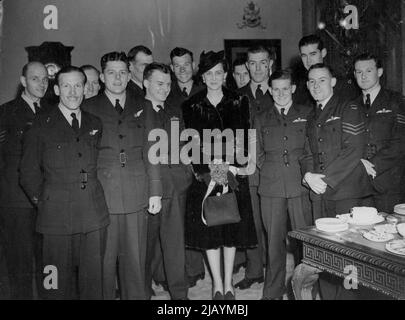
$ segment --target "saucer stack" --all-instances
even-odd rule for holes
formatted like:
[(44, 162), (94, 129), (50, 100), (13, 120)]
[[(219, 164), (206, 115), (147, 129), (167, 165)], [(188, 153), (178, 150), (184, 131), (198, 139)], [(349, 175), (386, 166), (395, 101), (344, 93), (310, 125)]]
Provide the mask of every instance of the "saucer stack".
[(397, 204), (399, 205), (395, 205), (394, 208), (394, 213), (401, 214), (401, 215), (405, 215), (405, 204)]

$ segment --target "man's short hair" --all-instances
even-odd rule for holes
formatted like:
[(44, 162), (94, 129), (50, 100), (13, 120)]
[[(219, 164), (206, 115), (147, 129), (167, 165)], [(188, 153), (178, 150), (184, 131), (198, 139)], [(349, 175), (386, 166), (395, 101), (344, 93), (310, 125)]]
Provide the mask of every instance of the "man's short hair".
[(60, 77), (62, 74), (66, 74), (74, 72), (77, 72), (83, 75), (83, 83), (84, 85), (87, 81), (87, 78), (84, 72), (81, 68), (74, 66), (65, 66), (67, 67), (62, 67), (57, 73), (55, 76), (56, 84), (57, 85), (59, 86), (59, 81)]
[(179, 47), (175, 47), (170, 53), (170, 57), (171, 61), (172, 61), (174, 57), (180, 57), (185, 55), (188, 54), (190, 55), (192, 62), (193, 60), (193, 54), (190, 50), (183, 48)]
[(257, 45), (250, 47), (247, 51), (247, 55), (252, 54), (264, 52), (268, 53), (269, 59), (273, 61), (277, 60), (276, 59), (276, 54), (274, 51), (263, 45)]
[(314, 34), (310, 34), (312, 35), (308, 35), (301, 38), (298, 45), (299, 49), (300, 49), (305, 46), (316, 44), (317, 44), (317, 48), (320, 50), (322, 50), (325, 48), (322, 39), (318, 36)]
[(232, 71), (233, 73), (235, 71), (235, 67), (242, 65), (245, 65), (247, 61), (247, 59), (245, 58), (237, 58), (233, 61), (232, 66)]
[(141, 52), (145, 54), (146, 55), (152, 55), (152, 51), (148, 48), (147, 47), (142, 45), (138, 45), (129, 50), (128, 54), (127, 56), (129, 61), (134, 61), (138, 53)]
[(108, 62), (115, 61), (121, 61), (125, 63), (127, 67), (128, 71), (129, 69), (129, 62), (125, 52), (118, 52), (114, 51), (106, 54), (102, 56), (100, 64), (101, 64), (101, 72), (105, 72), (104, 71)]
[(46, 69), (46, 68), (42, 62), (38, 61), (31, 61), (27, 63), (23, 66), (21, 74), (24, 77), (26, 77), (27, 73), (29, 67), (34, 64), (38, 64), (43, 65), (45, 69)]
[(308, 73), (308, 75), (310, 71), (316, 69), (327, 69), (331, 76), (331, 77), (335, 77), (334, 74), (334, 72), (332, 68), (323, 63), (318, 63), (313, 65), (309, 68)]
[(374, 60), (376, 64), (377, 69), (382, 68), (382, 64), (381, 59), (380, 59), (374, 54), (369, 52), (365, 52), (355, 57), (354, 61), (353, 66), (359, 61), (361, 61)]
[(96, 72), (99, 76), (100, 72), (97, 68), (92, 65), (86, 64), (87, 65), (82, 65), (80, 68), (84, 71), (92, 70)]
[(269, 83), (271, 87), (272, 85), (272, 81), (275, 80), (290, 80), (291, 85), (295, 84), (294, 83), (294, 82), (291, 71), (287, 69), (283, 70), (278, 70), (272, 73), (272, 74), (269, 79)]
[(163, 73), (171, 75), (171, 70), (169, 66), (165, 64), (156, 62), (152, 62), (154, 63), (149, 64), (145, 67), (143, 75), (143, 79), (149, 80), (149, 79), (154, 71), (160, 71)]

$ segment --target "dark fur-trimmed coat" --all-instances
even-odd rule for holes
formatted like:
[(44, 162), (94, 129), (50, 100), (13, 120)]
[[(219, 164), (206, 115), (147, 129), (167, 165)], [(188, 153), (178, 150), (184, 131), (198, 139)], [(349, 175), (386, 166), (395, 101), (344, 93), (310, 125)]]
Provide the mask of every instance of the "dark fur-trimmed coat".
[[(235, 134), (237, 129), (245, 129), (245, 147), (247, 147), (247, 136), (250, 125), (249, 121), (250, 117), (249, 112), (249, 100), (246, 96), (242, 96), (233, 91), (223, 88), (223, 93), (224, 95), (220, 103), (215, 107), (211, 104), (207, 98), (207, 88), (194, 95), (182, 105), (184, 122), (186, 128), (192, 128), (198, 131), (202, 140), (203, 134), (203, 129), (218, 129), (222, 131), (226, 129), (231, 129)], [(194, 169), (198, 172), (208, 172), (208, 166), (198, 166), (194, 165)]]

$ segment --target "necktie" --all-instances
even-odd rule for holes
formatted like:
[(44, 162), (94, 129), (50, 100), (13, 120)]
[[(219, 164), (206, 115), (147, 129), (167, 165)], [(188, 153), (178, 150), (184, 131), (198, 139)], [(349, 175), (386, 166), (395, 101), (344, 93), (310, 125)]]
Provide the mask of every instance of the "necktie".
[(79, 132), (79, 123), (75, 113), (71, 113), (72, 121), (72, 127), (76, 134), (80, 133)]
[(285, 108), (281, 108), (281, 114), (284, 119), (286, 115), (285, 112)]
[(33, 104), (35, 112), (35, 114), (38, 114), (40, 112), (40, 108), (37, 102), (34, 102)]
[(366, 94), (365, 106), (367, 110), (369, 110), (371, 106), (371, 103), (370, 94)]
[(123, 111), (123, 109), (121, 105), (120, 106), (120, 102), (119, 99), (116, 99), (116, 101), (115, 108), (118, 113), (119, 114), (121, 115)]
[(261, 100), (264, 96), (262, 89), (261, 91), (261, 87), (260, 83), (257, 87), (255, 94), (255, 99), (257, 100)]
[(322, 104), (318, 104), (316, 110), (316, 119), (318, 119), (322, 111)]
[(185, 86), (182, 90), (182, 93), (184, 97), (188, 97), (187, 89)]

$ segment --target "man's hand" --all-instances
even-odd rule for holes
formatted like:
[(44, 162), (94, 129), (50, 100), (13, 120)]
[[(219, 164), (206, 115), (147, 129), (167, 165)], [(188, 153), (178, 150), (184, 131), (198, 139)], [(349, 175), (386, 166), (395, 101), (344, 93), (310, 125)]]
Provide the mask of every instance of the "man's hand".
[(327, 186), (327, 184), (321, 179), (325, 177), (325, 175), (308, 172), (304, 175), (304, 181), (308, 184), (312, 191), (316, 193), (317, 194), (321, 194), (325, 193)]
[(366, 170), (368, 175), (372, 177), (374, 179), (376, 176), (376, 170), (373, 168), (375, 167), (370, 161), (363, 159), (361, 159), (361, 161), (363, 164)]
[(153, 196), (149, 198), (149, 205), (148, 212), (154, 215), (160, 212), (160, 211), (162, 207), (161, 201), (161, 197), (159, 196)]

